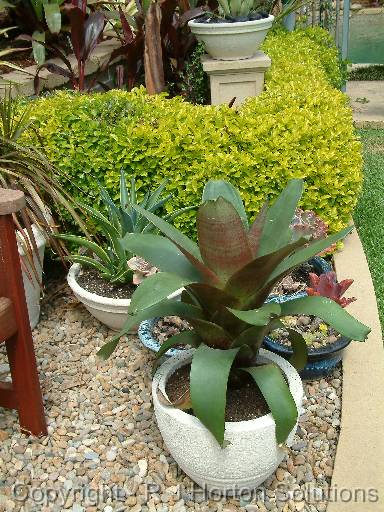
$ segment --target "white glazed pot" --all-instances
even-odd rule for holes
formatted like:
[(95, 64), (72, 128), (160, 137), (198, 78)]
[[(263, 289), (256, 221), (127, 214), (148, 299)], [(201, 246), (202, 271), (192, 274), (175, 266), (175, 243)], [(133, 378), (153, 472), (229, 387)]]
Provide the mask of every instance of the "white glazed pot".
[[(123, 327), (128, 315), (128, 308), (132, 299), (120, 299), (104, 297), (87, 291), (78, 284), (76, 278), (81, 269), (80, 264), (74, 263), (70, 268), (67, 278), (68, 284), (77, 298), (96, 319), (114, 331), (120, 331)], [(180, 296), (182, 290), (177, 290), (167, 298), (175, 298)], [(137, 326), (129, 332), (133, 333), (137, 332)]]
[[(191, 361), (193, 349), (183, 354), (175, 356), (163, 363), (156, 373), (152, 385), (152, 394), (157, 422), (167, 448), (182, 470), (193, 480), (206, 491), (232, 495), (251, 491), (268, 478), (276, 469), (285, 455), (284, 449), (277, 445), (275, 437), (275, 423), (271, 414), (252, 420), (237, 422), (225, 422), (225, 440), (230, 442), (223, 450), (212, 435), (196, 417), (173, 407), (165, 406), (159, 402), (157, 395), (158, 388), (165, 394), (165, 385), (170, 376), (178, 369)], [(302, 403), (304, 392), (300, 377), (296, 370), (283, 358), (261, 348), (258, 362), (267, 363), (273, 362), (278, 365), (285, 375), (300, 415), (302, 411)], [(286, 443), (288, 447), (292, 444), (297, 424), (289, 435)]]
[[(39, 258), (35, 253), (33, 257), (35, 270), (33, 269), (24, 249), (21, 236), (18, 237), (18, 250), (22, 264), (21, 263), (23, 282), (31, 329), (34, 329), (38, 323), (40, 315), (40, 300), (41, 292), (42, 270), (42, 264), (44, 259), (44, 255), (46, 240), (40, 228), (33, 223), (32, 229), (38, 250)], [(25, 234), (27, 235), (26, 230), (24, 230)]]
[(234, 60), (245, 59), (253, 57), (259, 49), (265, 38), (268, 31), (271, 27), (275, 16), (269, 15), (268, 18), (258, 20), (241, 22), (227, 23), (199, 23), (192, 19), (188, 24), (192, 32), (198, 40), (204, 43), (206, 51), (213, 59), (222, 60)]

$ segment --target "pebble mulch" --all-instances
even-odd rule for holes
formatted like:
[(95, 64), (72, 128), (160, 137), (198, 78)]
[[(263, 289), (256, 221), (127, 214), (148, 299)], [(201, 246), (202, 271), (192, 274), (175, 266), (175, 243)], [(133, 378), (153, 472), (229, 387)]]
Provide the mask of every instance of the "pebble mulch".
[[(48, 424), (49, 435), (42, 439), (27, 438), (19, 433), (16, 413), (0, 408), (0, 511), (33, 511), (113, 512), (128, 511), (132, 512), (237, 511), (293, 511), (324, 512), (326, 508), (326, 495), (331, 479), (340, 423), (341, 389), (341, 373), (338, 369), (327, 379), (306, 383), (307, 399), (294, 444), (281, 465), (256, 493), (238, 498), (207, 497), (179, 470), (164, 446), (153, 415), (150, 390), (153, 356), (133, 337), (123, 341), (109, 362), (100, 362), (94, 353), (112, 334), (90, 316), (82, 306), (77, 303), (64, 284), (60, 282), (50, 287), (51, 293), (45, 300), (40, 323), (34, 335)], [(0, 353), (0, 374), (6, 372), (4, 353)]]

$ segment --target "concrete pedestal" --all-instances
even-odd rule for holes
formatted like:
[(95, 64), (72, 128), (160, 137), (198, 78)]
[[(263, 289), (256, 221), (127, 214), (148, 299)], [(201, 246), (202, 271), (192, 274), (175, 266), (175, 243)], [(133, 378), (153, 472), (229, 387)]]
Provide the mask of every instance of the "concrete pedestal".
[(202, 56), (202, 63), (204, 71), (209, 75), (211, 92), (211, 104), (217, 104), (228, 103), (235, 97), (235, 105), (241, 104), (246, 98), (259, 95), (262, 92), (264, 84), (264, 75), (271, 65), (271, 59), (261, 51), (258, 51), (256, 55), (250, 59), (227, 61), (213, 59), (207, 55)]

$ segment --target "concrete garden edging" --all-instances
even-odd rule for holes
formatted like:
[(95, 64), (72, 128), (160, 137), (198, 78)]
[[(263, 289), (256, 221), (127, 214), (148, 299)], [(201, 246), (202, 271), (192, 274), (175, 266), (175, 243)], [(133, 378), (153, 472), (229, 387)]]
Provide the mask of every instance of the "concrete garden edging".
[[(338, 279), (353, 278), (354, 282), (349, 292), (359, 299), (348, 307), (348, 311), (359, 320), (371, 327), (372, 330), (366, 343), (352, 342), (345, 352), (343, 360), (343, 379), (341, 428), (331, 485), (333, 492), (338, 492), (337, 500), (332, 494), (326, 512), (382, 512), (384, 508), (384, 439), (383, 430), (384, 408), (383, 396), (384, 388), (384, 354), (382, 336), (374, 289), (368, 265), (361, 242), (355, 229), (352, 234), (346, 239), (343, 251), (334, 255), (335, 263)], [(349, 493), (356, 494), (357, 500), (348, 499)], [(365, 501), (362, 491), (356, 492), (359, 488), (365, 490)]]

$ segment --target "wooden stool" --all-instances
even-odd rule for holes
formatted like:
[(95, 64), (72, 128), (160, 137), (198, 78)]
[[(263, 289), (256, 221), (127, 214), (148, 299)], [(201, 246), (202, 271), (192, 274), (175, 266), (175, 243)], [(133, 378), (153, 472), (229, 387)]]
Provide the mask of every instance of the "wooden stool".
[(40, 388), (32, 337), (24, 291), (20, 262), (12, 214), (25, 207), (25, 198), (22, 192), (0, 188), (0, 344), (5, 342), (11, 373), (12, 383), (0, 382), (0, 406), (18, 410), (20, 428), (24, 433), (39, 436), (47, 434), (42, 397)]

